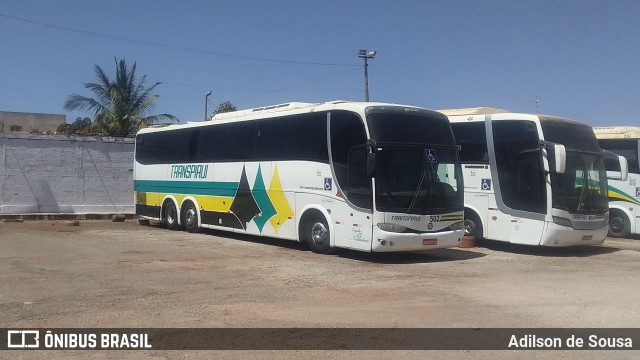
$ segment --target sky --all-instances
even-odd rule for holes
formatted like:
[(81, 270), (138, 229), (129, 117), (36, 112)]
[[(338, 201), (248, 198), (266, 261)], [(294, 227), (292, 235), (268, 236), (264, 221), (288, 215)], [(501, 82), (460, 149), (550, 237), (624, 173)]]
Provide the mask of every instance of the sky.
[(93, 96), (83, 85), (95, 81), (94, 66), (98, 65), (113, 77), (118, 58), (137, 65), (137, 78), (146, 75), (146, 85), (162, 82), (153, 93), (158, 96), (152, 114), (168, 113), (178, 117), (182, 122), (204, 120), (206, 92), (211, 91), (207, 106), (209, 114), (222, 102), (228, 101), (241, 109), (291, 102), (360, 101), (364, 99), (364, 61), (358, 57), (358, 49), (378, 51), (368, 66), (370, 100), (439, 109), (489, 106), (518, 112), (551, 114), (581, 121), (593, 126), (640, 125), (640, 2), (635, 0), (594, 1), (590, 0), (415, 0), (398, 1), (362, 0), (179, 1), (153, 0), (1, 0), (0, 5), (0, 111), (65, 114), (69, 123), (93, 113), (64, 111), (64, 102), (71, 94)]

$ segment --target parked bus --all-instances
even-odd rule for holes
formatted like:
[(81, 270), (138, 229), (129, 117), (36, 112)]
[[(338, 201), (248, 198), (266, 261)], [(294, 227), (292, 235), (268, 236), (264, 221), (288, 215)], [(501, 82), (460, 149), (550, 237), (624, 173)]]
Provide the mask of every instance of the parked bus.
[(457, 143), (461, 148), (460, 156), (463, 166), (465, 193), (465, 228), (467, 233), (477, 237), (528, 245), (559, 246), (602, 244), (607, 234), (608, 220), (607, 178), (602, 153), (591, 127), (578, 122), (551, 116), (516, 113), (490, 108), (438, 110), (449, 116)]
[(619, 176), (621, 170), (615, 161), (605, 161), (605, 165), (609, 174), (613, 175), (615, 179), (610, 178), (608, 191), (610, 211), (609, 230), (609, 236), (616, 237), (626, 237), (632, 234), (640, 234), (640, 164), (639, 160), (640, 146), (640, 127), (629, 127), (618, 126), (614, 127), (594, 127), (594, 132), (599, 141), (600, 147), (626, 158), (628, 165), (628, 176), (626, 180)]
[(379, 103), (364, 103), (336, 101), (322, 104), (291, 103), (215, 115), (211, 121), (142, 129), (137, 133), (134, 165), (135, 211), (139, 218), (164, 223), (168, 229), (185, 229), (190, 232), (208, 228), (293, 240), (305, 243), (316, 253), (326, 253), (338, 247), (373, 252), (411, 251), (458, 246), (463, 236), (463, 186), (458, 151), (449, 122), (444, 115), (420, 108)]

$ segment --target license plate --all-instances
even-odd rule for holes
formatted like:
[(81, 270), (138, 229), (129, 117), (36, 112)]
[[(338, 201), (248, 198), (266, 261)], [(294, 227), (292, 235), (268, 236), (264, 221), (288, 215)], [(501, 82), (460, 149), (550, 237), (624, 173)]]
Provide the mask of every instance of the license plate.
[(437, 245), (437, 239), (423, 239), (423, 245)]
[(594, 236), (590, 235), (585, 235), (582, 237), (582, 241), (587, 241), (592, 240), (592, 237)]

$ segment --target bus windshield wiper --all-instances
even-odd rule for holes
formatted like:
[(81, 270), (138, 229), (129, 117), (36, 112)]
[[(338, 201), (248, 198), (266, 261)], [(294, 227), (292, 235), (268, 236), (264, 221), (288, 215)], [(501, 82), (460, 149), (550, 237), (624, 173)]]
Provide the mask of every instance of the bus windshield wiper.
[[(586, 193), (586, 189), (590, 186), (589, 181), (589, 173), (586, 168), (585, 166), (583, 169), (583, 184), (582, 184), (580, 196), (578, 200), (577, 209), (578, 211), (582, 210), (583, 202), (584, 197)], [(583, 162), (584, 165), (585, 160), (581, 154), (580, 158)]]
[(411, 213), (415, 205), (418, 196), (426, 175), (426, 169), (423, 167), (420, 178), (412, 199), (407, 210), (407, 213)]

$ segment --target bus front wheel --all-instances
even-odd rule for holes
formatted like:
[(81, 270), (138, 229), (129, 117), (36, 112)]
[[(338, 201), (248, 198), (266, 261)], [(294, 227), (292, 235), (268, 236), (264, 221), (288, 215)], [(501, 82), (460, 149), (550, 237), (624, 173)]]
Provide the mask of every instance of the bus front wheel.
[(330, 245), (330, 231), (326, 221), (322, 218), (323, 219), (316, 217), (307, 223), (306, 232), (306, 241), (309, 247), (313, 252), (321, 254), (326, 254), (331, 253), (332, 249)]
[(167, 201), (164, 207), (164, 221), (167, 228), (171, 230), (175, 230), (179, 229), (178, 218), (177, 210), (175, 204), (171, 201)]
[(628, 219), (626, 215), (622, 212), (618, 210), (612, 210), (610, 215), (608, 236), (613, 237), (619, 238), (628, 236), (630, 232), (630, 224)]
[(482, 225), (478, 217), (475, 213), (465, 211), (465, 218), (463, 223), (466, 236), (472, 236), (478, 239), (482, 238), (483, 234)]

